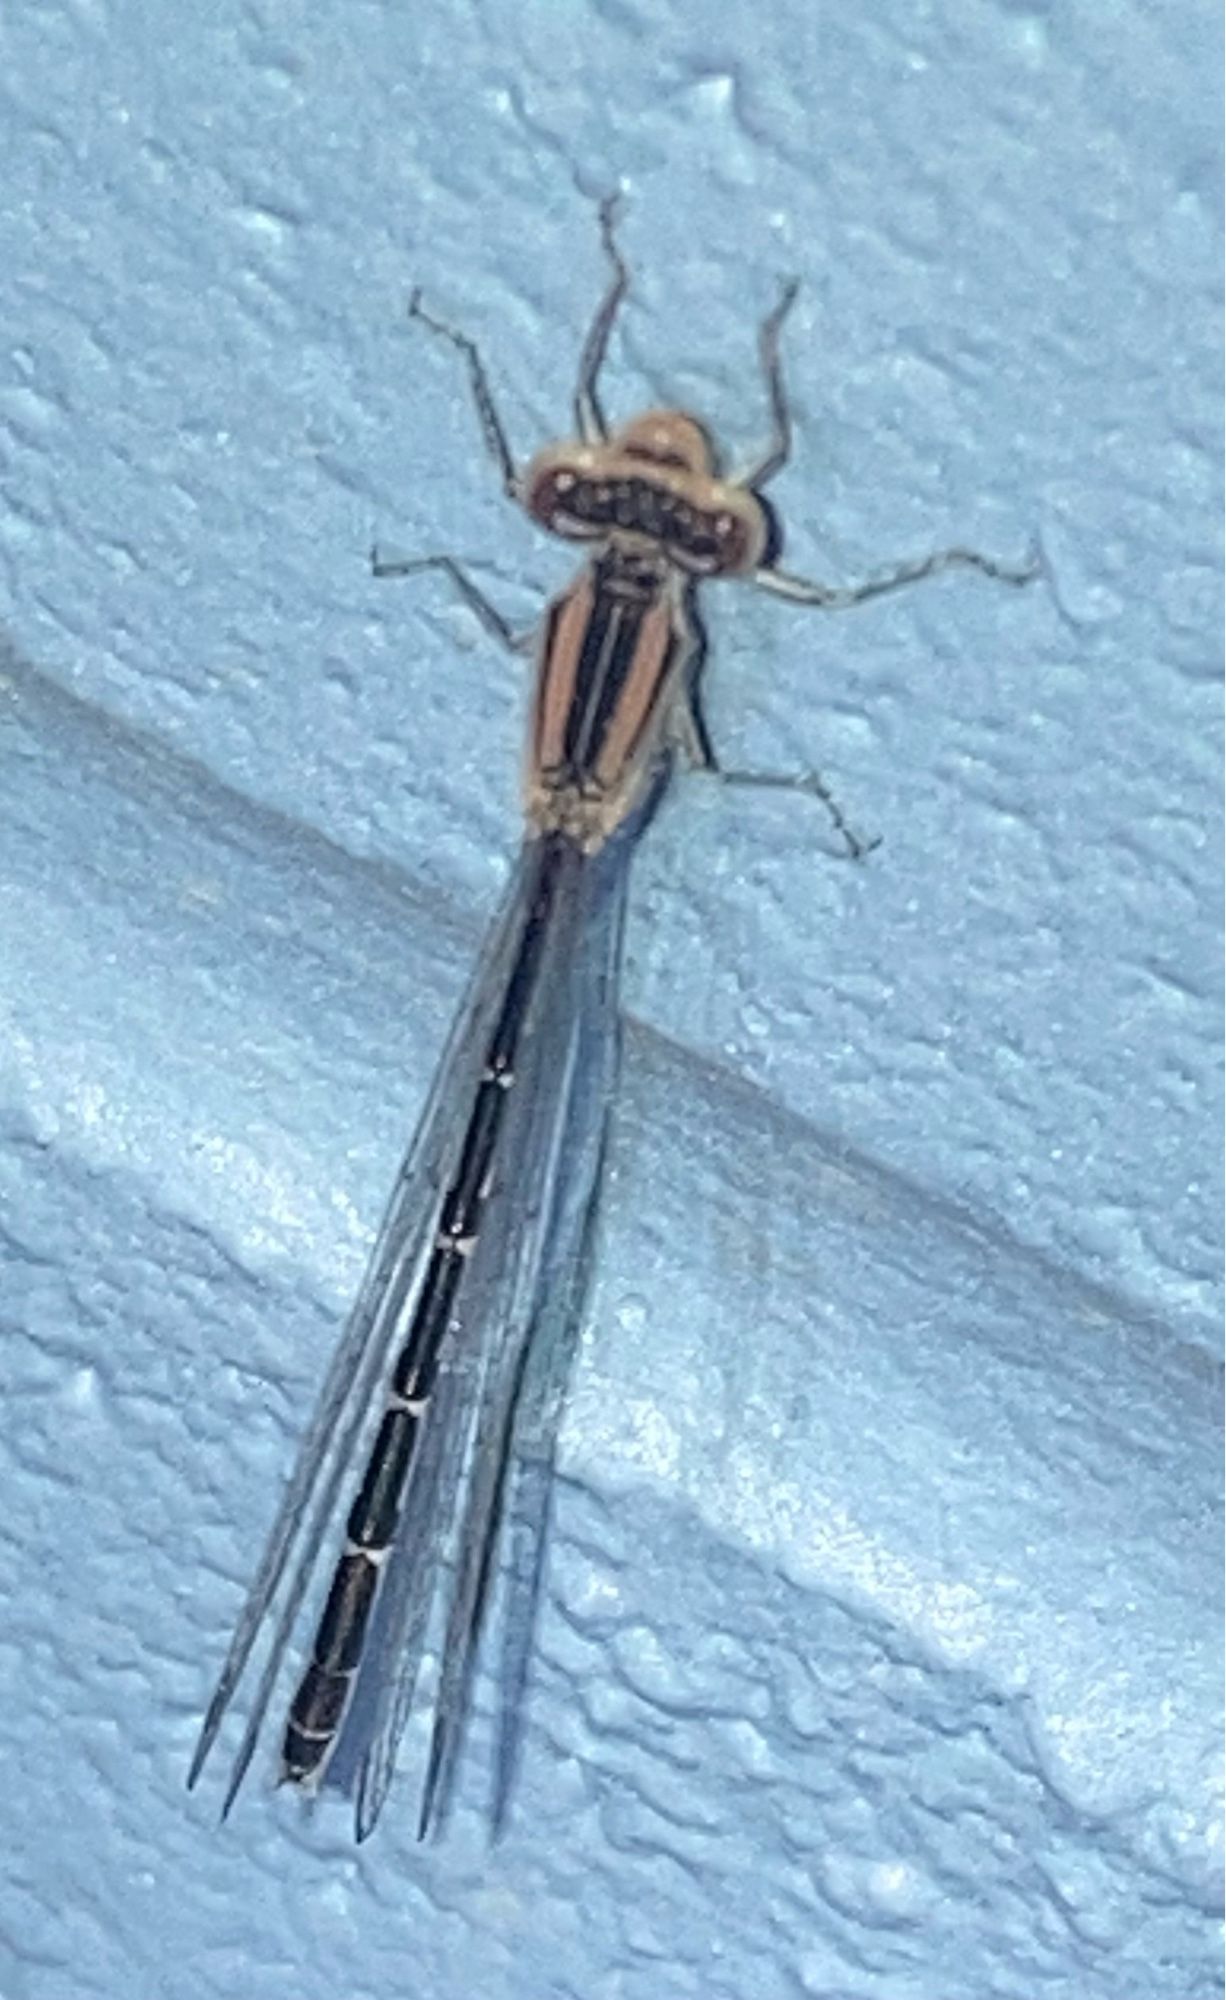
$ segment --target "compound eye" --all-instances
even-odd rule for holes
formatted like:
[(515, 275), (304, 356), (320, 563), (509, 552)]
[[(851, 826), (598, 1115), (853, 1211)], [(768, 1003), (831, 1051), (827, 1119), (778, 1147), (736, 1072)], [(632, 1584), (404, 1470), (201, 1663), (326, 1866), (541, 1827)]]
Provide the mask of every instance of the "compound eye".
[(603, 532), (601, 526), (588, 518), (591, 500), (591, 486), (575, 468), (562, 465), (545, 468), (530, 482), (524, 501), (527, 513), (547, 531), (567, 538), (588, 539)]
[(719, 549), (719, 571), (725, 574), (743, 574), (751, 570), (760, 559), (767, 530), (764, 511), (757, 507), (751, 512), (735, 511), (729, 508), (721, 509), (713, 518), (713, 533)]
[(700, 517), (695, 521), (693, 531), (682, 541), (679, 537), (670, 550), (673, 560), (692, 574), (708, 576), (734, 572), (742, 565), (745, 549), (744, 524), (730, 511), (722, 510), (716, 514)]

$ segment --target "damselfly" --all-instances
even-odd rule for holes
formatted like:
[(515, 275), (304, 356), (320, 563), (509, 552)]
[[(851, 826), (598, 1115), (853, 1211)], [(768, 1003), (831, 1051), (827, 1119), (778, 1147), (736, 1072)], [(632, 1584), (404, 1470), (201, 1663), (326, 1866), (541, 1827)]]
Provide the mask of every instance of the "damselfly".
[[(268, 1646), (224, 1804), (228, 1812), (247, 1769), (316, 1569), (334, 1535), (331, 1582), (281, 1739), (281, 1779), (311, 1791), (325, 1778), (354, 1794), (357, 1838), (375, 1826), (429, 1645), (439, 1653), (418, 1834), (439, 1823), (452, 1791), (487, 1601), (500, 1566), (505, 1597), (492, 1818), (501, 1825), (517, 1756), (561, 1399), (583, 1303), (618, 1050), (617, 991), (629, 858), (677, 758), (718, 771), (697, 698), (704, 643), (694, 607), (699, 582), (735, 576), (799, 605), (845, 608), (959, 565), (1014, 585), (1036, 574), (955, 547), (850, 588), (825, 587), (777, 567), (778, 529), (761, 491), (788, 459), (792, 430), (777, 348), (797, 286), (789, 282), (759, 332), (760, 365), (772, 420), (768, 447), (739, 477), (722, 477), (704, 427), (680, 410), (650, 410), (610, 434), (598, 385), (611, 331), (629, 283), (608, 200), (599, 213), (610, 278), (583, 347), (574, 402), (575, 436), (517, 467), (476, 345), (412, 301), (409, 311), (463, 355), (483, 433), (507, 493), (546, 531), (588, 546), (589, 560), (548, 610), (539, 639), (526, 766), (524, 838), (512, 877), (458, 1015), (235, 1632), (195, 1753), (188, 1783), (195, 1783), (262, 1632)], [(489, 630), (516, 649), (524, 644), (455, 559), (435, 555), (374, 567), (382, 575), (441, 569)], [(742, 782), (793, 783), (826, 799), (853, 852), (860, 851), (818, 778), (723, 773)], [(364, 1468), (341, 1529), (341, 1490), (360, 1449)]]

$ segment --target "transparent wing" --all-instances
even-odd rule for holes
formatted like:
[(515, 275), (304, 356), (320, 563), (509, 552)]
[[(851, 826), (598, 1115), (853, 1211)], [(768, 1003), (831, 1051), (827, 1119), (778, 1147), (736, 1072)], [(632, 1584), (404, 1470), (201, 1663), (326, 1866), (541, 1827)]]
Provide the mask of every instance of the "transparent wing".
[[(431, 1428), (384, 1579), (377, 1638), (364, 1659), (350, 1724), (364, 1742), (343, 1744), (344, 1769), (360, 1763), (355, 1810), (359, 1840), (371, 1832), (391, 1785), (396, 1750), (411, 1709), (443, 1553), (452, 1554), (430, 1753), (418, 1832), (425, 1834), (445, 1813), (467, 1716), (474, 1662), (491, 1575), (520, 1389), (544, 1364), (531, 1360), (542, 1332), (573, 1334), (583, 1294), (576, 1278), (594, 1201), (614, 1067), (617, 972), (630, 841), (588, 858), (572, 850), (570, 876), (554, 906), (533, 1013), (518, 1056), (514, 1096), (492, 1165), (494, 1192), (456, 1308), (454, 1336), (430, 1416)], [(521, 1622), (525, 1663), (531, 1636), (531, 1609)], [(428, 1575), (421, 1559), (425, 1546), (436, 1552)]]
[(428, 1249), (442, 1189), (447, 1185), (463, 1138), (465, 1105), (475, 1089), (487, 1041), (518, 951), (534, 879), (526, 848), (521, 854), (457, 1014), (425, 1106), (398, 1174), (361, 1286), (331, 1362), (202, 1725), (188, 1777), (189, 1786), (196, 1783), (263, 1628), (271, 1620), (271, 1641), (243, 1740), (233, 1767), (223, 1810), (228, 1812), (249, 1764), (280, 1666), (361, 1434), (377, 1412), (381, 1382)]
[(518, 1764), (532, 1647), (537, 1618), (552, 1500), (556, 1439), (591, 1277), (611, 1109), (615, 1098), (620, 1054), (620, 976), (624, 906), (613, 909), (602, 940), (604, 960), (593, 958), (590, 993), (580, 1010), (584, 1039), (576, 1069), (582, 1085), (575, 1091), (548, 1264), (543, 1274), (536, 1319), (528, 1339), (522, 1388), (515, 1408), (507, 1508), (509, 1542), (498, 1678), (498, 1709), (491, 1822), (495, 1838), (504, 1829)]

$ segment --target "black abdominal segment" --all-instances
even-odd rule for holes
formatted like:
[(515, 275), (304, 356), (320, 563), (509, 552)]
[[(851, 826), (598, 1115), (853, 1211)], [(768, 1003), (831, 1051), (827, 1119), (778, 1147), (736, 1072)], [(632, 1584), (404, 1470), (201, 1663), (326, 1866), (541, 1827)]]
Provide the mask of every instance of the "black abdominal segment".
[(548, 836), (539, 842), (536, 883), (466, 1126), (458, 1165), (440, 1203), (435, 1238), (359, 1491), (347, 1518), (346, 1541), (314, 1639), (311, 1660), (291, 1704), (282, 1747), (282, 1779), (300, 1784), (318, 1776), (334, 1748), (364, 1646), (382, 1566), (393, 1543), (420, 1428), (425, 1419), (464, 1272), (476, 1242), (491, 1187), (491, 1164), (515, 1075), (516, 1052), (532, 1002), (563, 849), (561, 840)]

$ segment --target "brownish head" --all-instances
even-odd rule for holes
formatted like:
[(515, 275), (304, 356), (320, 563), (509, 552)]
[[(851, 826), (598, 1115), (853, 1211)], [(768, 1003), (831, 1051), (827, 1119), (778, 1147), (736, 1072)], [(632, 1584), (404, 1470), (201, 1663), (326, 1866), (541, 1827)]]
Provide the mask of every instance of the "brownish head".
[(548, 447), (534, 458), (525, 476), (523, 494), (526, 510), (547, 530), (570, 539), (596, 541), (615, 539), (650, 546), (692, 577), (741, 574), (755, 569), (765, 553), (768, 535), (766, 510), (750, 489), (718, 478), (710, 437), (695, 419), (679, 411), (659, 410), (642, 413), (599, 444), (567, 443)]

